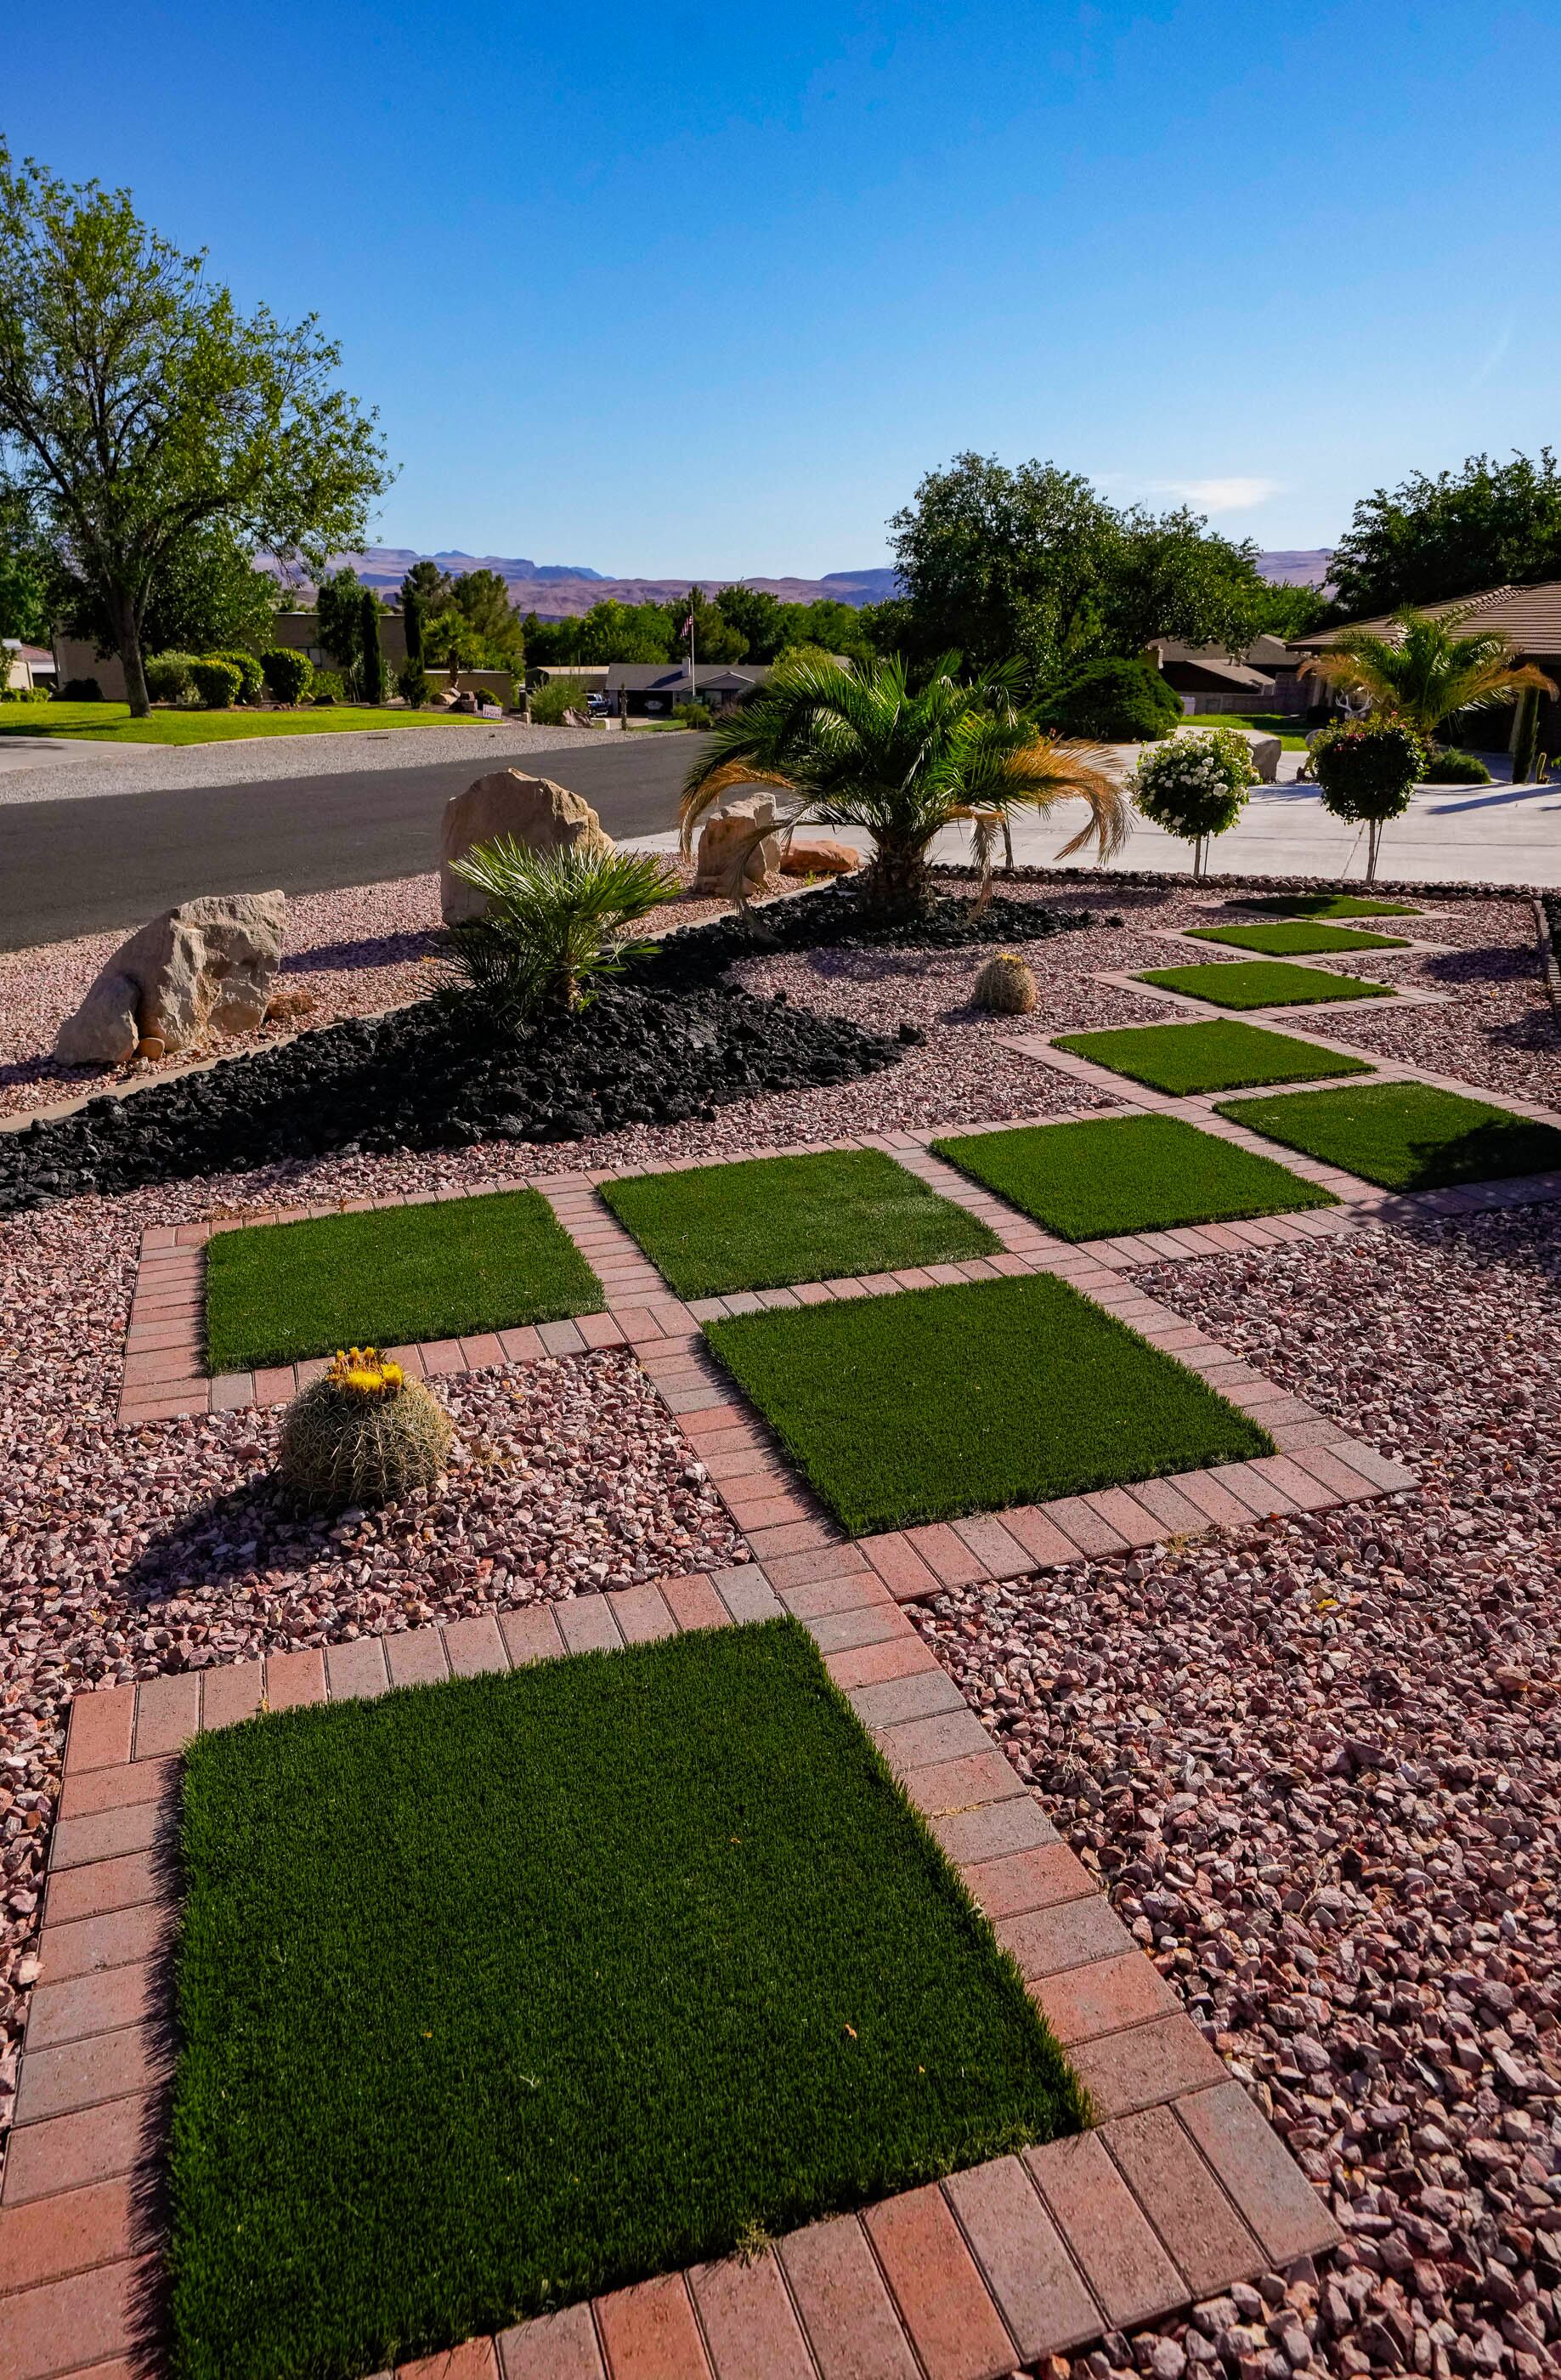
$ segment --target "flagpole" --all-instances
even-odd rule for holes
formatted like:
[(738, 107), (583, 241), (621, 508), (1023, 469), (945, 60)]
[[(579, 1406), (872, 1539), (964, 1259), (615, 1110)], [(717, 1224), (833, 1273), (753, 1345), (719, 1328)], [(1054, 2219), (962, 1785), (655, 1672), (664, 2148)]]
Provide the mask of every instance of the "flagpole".
[(695, 610), (691, 600), (689, 618), (690, 672), (690, 702), (696, 701), (696, 640), (695, 628)]

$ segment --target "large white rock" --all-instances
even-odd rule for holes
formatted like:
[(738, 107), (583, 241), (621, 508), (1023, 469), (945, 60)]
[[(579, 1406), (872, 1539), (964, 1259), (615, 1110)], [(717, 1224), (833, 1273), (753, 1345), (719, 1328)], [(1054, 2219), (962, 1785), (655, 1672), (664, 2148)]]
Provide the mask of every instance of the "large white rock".
[(740, 872), (750, 892), (761, 889), (767, 876), (777, 873), (780, 857), (775, 797), (764, 792), (732, 799), (704, 826), (697, 845), (695, 892), (736, 898)]
[(506, 836), (530, 850), (546, 851), (568, 847), (609, 851), (614, 847), (588, 802), (562, 785), (512, 769), (490, 772), (448, 800), (442, 821), (440, 872), (442, 915), (447, 924), (460, 923), (486, 914), (487, 896), (454, 872), (452, 863), (475, 846)]
[(54, 1056), (65, 1063), (124, 1063), (141, 1039), (156, 1037), (170, 1055), (214, 1036), (253, 1032), (263, 1020), (283, 949), (285, 905), (282, 891), (256, 894), (203, 896), (166, 911), (129, 938), (113, 955), (56, 1037)]
[(1216, 715), (1203, 715), (1188, 720), (1180, 732), (1205, 732), (1216, 727), (1229, 727), (1247, 743), (1260, 782), (1276, 783), (1282, 745), (1279, 738), (1258, 730), (1236, 726), (1233, 722)]

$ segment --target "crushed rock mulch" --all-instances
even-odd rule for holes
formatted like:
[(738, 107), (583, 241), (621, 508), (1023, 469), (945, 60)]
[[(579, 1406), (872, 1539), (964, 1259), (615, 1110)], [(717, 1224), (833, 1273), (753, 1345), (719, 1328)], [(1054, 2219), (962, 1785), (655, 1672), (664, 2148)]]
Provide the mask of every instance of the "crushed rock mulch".
[(1095, 2375), (1132, 2365), (1177, 2380), (1190, 2363), (1264, 2380), (1299, 2369), (1539, 2376), (1556, 2369), (1561, 2325), (1561, 1245), (1555, 1208), (1455, 1224), (1386, 1231), (1252, 1257), (1155, 1268), (1145, 1288), (1422, 1475), (1423, 1491), (940, 1598), (917, 1621), (968, 1697), (1040, 1790), (1059, 1825), (1335, 2209), (1347, 2241), (1321, 2276), (1304, 2266), (1083, 2359)]

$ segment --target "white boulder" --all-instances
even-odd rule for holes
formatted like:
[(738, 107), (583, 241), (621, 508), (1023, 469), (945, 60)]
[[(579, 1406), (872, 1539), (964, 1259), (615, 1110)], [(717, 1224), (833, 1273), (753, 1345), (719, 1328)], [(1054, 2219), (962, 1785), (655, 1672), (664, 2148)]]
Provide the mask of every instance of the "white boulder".
[(448, 800), (441, 830), (440, 883), (442, 916), (447, 924), (464, 923), (486, 913), (487, 896), (454, 872), (453, 863), (475, 846), (503, 837), (538, 852), (572, 847), (608, 852), (614, 847), (588, 802), (562, 785), (510, 769), (490, 772)]
[(67, 1063), (115, 1063), (127, 1062), (142, 1040), (158, 1039), (169, 1055), (189, 1049), (215, 1034), (229, 1036), (254, 1031), (264, 1018), (283, 950), (285, 904), (282, 892), (197, 898), (166, 911), (134, 934), (113, 954), (73, 1014), (61, 1026), (54, 1047), (56, 1059)]

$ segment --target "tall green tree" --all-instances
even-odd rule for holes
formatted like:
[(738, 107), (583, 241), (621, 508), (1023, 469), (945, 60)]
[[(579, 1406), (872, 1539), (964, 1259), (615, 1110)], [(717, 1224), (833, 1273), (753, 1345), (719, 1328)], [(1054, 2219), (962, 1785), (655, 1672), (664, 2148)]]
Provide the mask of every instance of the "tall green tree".
[(373, 591), (366, 589), (352, 565), (345, 565), (336, 571), (321, 576), (316, 593), (317, 639), (341, 671), (356, 684), (362, 650), (362, 600), (366, 592), (374, 602)]
[(496, 572), (481, 569), (462, 575), (453, 583), (452, 602), (481, 644), (486, 657), (481, 666), (523, 671), (526, 655), (522, 620), (511, 602), (504, 579)]
[(1519, 452), (1504, 464), (1482, 454), (1469, 457), (1458, 471), (1413, 472), (1391, 492), (1380, 487), (1356, 504), (1350, 524), (1333, 553), (1329, 571), (1337, 591), (1336, 616), (1348, 619), (1392, 613), (1401, 606), (1453, 599), (1503, 584), (1528, 584), (1561, 577), (1561, 470), (1550, 447), (1542, 447), (1533, 459)]
[(203, 524), (224, 522), (242, 547), (314, 557), (364, 542), (369, 507), (388, 484), (385, 452), (372, 419), (333, 382), (341, 357), (311, 315), (290, 328), (262, 305), (245, 316), (225, 288), (207, 279), (203, 254), (186, 254), (137, 218), (128, 192), (65, 184), (31, 160), (17, 166), (0, 142), (0, 487), (23, 491), (59, 558), (101, 603), (125, 671), (132, 714), (149, 710), (143, 664), (146, 615), (160, 561)]
[(358, 679), (363, 699), (373, 706), (383, 702), (385, 690), (385, 667), (380, 630), (381, 605), (370, 589), (364, 588), (359, 600), (358, 630), (360, 651)]
[(48, 641), (53, 621), (50, 555), (39, 537), (23, 491), (0, 492), (0, 637), (40, 645)]
[(684, 625), (692, 618), (694, 625), (694, 651), (696, 664), (739, 662), (747, 656), (747, 638), (696, 585), (690, 588), (686, 598), (675, 598), (664, 607), (669, 625), (669, 651), (675, 657), (686, 657), (690, 647)]
[(404, 577), (400, 589), (404, 609), (414, 598), (421, 603), (425, 618), (435, 616), (449, 607), (454, 599), (454, 580), (431, 560), (424, 558), (414, 563)]
[[(244, 645), (259, 652), (271, 641), (270, 630), (280, 590), (272, 574), (257, 569), (224, 521), (203, 523), (163, 552), (151, 577), (142, 625), (143, 648), (149, 655), (173, 650), (200, 654)], [(56, 568), (54, 609), (61, 625), (75, 634), (91, 639), (102, 652), (115, 650), (115, 628), (99, 589), (62, 568)]]
[(1205, 520), (1185, 507), (1157, 517), (1136, 507), (1118, 516), (1106, 545), (1098, 599), (1101, 636), (1113, 652), (1128, 658), (1142, 654), (1155, 638), (1168, 638), (1240, 654), (1255, 637), (1267, 589), (1255, 569), (1255, 549), (1250, 542), (1235, 543), (1210, 530)]

